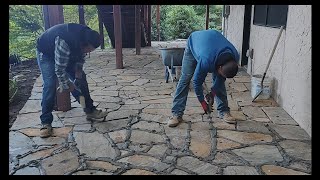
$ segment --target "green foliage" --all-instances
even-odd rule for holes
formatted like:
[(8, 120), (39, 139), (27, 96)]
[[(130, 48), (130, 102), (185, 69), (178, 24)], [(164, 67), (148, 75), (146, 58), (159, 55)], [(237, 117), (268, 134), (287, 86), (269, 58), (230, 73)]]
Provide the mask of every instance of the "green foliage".
[(9, 54), (18, 54), (23, 57), (23, 61), (25, 59), (35, 58), (35, 43), (37, 38), (44, 30), (43, 23), (43, 19), (41, 5), (10, 5), (9, 8)]
[(172, 6), (167, 14), (166, 21), (165, 19), (165, 24), (168, 26), (167, 31), (168, 29), (169, 38), (172, 39), (182, 38), (183, 39), (187, 39), (192, 32), (198, 30), (203, 29), (201, 26), (201, 20), (199, 16), (197, 16), (194, 10), (191, 6), (181, 5), (177, 6)]
[[(160, 40), (162, 41), (171, 40), (177, 38), (187, 38), (190, 31), (199, 30), (205, 29), (206, 5), (194, 5), (190, 6), (182, 5), (160, 5)], [(209, 29), (215, 29), (221, 32), (222, 28), (221, 26), (222, 24), (222, 5), (209, 5)], [(152, 27), (151, 38), (154, 42), (158, 40), (157, 28), (156, 19), (156, 5), (152, 5)]]

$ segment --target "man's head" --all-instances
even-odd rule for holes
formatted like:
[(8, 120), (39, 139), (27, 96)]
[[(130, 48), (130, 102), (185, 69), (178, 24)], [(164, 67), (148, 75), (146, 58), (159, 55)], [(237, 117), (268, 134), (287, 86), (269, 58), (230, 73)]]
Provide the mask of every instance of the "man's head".
[(238, 65), (234, 59), (234, 56), (230, 53), (223, 53), (225, 54), (221, 54), (218, 58), (224, 62), (223, 64), (219, 65), (218, 64), (218, 69), (217, 69), (219, 74), (226, 78), (232, 78), (237, 74), (238, 70)]
[(89, 28), (88, 28), (84, 31), (83, 40), (81, 47), (83, 53), (88, 53), (94, 50), (101, 45), (101, 37), (99, 33)]

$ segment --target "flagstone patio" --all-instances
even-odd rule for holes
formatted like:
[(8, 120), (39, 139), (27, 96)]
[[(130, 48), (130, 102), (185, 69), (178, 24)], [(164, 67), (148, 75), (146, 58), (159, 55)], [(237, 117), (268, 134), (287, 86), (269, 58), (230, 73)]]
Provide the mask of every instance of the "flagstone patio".
[[(276, 174), (287, 175), (311, 174), (311, 137), (273, 100), (258, 100), (252, 104), (250, 77), (247, 73), (241, 70), (235, 78), (227, 79), (226, 85), (231, 113), (238, 119), (235, 125), (228, 124), (219, 119), (215, 110), (212, 120), (205, 115), (192, 89), (189, 94), (183, 122), (179, 126), (172, 128), (166, 126), (167, 118), (171, 115), (172, 93), (174, 89), (172, 82), (165, 83), (164, 69), (158, 48), (160, 43), (162, 47), (169, 45), (175, 47), (182, 44), (152, 42), (154, 47), (141, 48), (141, 55), (135, 55), (135, 49), (123, 49), (124, 69), (115, 69), (115, 49), (95, 50), (86, 61), (85, 68), (91, 96), (98, 108), (108, 109), (109, 113), (105, 120), (97, 121), (87, 121), (80, 105), (72, 97), (72, 109), (67, 112), (54, 112), (54, 137), (43, 139), (39, 137), (42, 83), (41, 76), (36, 80), (31, 96), (19, 114), (9, 133), (9, 174), (17, 175), (28, 174), (41, 175), (45, 174), (50, 175), (112, 175), (151, 175), (160, 174), (185, 175), (189, 174), (210, 175), (272, 175)], [(210, 75), (206, 80), (210, 86)]]

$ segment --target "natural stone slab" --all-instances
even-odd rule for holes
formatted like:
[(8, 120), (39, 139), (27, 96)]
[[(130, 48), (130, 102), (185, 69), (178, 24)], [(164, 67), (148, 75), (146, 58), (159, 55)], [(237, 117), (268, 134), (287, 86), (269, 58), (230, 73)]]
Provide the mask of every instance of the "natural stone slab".
[(235, 82), (236, 83), (230, 83), (229, 87), (230, 85), (230, 89), (231, 88), (237, 91), (242, 92), (247, 91), (248, 90), (243, 83), (239, 83)]
[(36, 143), (34, 144), (41, 145), (51, 145), (62, 144), (66, 142), (66, 139), (59, 137), (51, 137), (45, 138), (37, 137), (33, 137), (32, 140)]
[(131, 144), (130, 146), (129, 144), (129, 149), (135, 151), (135, 152), (139, 152), (146, 151), (146, 149), (150, 148), (149, 147), (148, 145), (144, 145), (140, 144), (136, 145), (138, 144), (135, 145)]
[(233, 148), (239, 147), (242, 145), (236, 142), (232, 141), (222, 138), (217, 138), (217, 149), (219, 150), (223, 150)]
[(26, 164), (31, 161), (34, 160), (42, 159), (50, 156), (57, 147), (59, 147), (58, 145), (53, 148), (41, 150), (28, 155), (20, 159), (19, 160), (19, 165)]
[(279, 107), (262, 107), (263, 110), (267, 115), (272, 122), (276, 124), (281, 124), (294, 125), (298, 125), (293, 119), (283, 108)]
[(147, 108), (152, 109), (171, 109), (172, 108), (172, 104), (150, 104), (150, 106), (149, 104)]
[(268, 123), (272, 122), (268, 119), (270, 118), (265, 117), (267, 118), (254, 118), (250, 120), (264, 123)]
[(136, 104), (140, 104), (140, 101), (139, 101), (135, 99), (129, 99), (125, 101), (126, 106), (127, 105), (131, 105), (129, 104), (133, 105)]
[(149, 167), (157, 169), (158, 171), (162, 171), (167, 168), (169, 167), (169, 165), (161, 162), (160, 160), (153, 157), (142, 155), (135, 155), (127, 157), (126, 157), (119, 160), (119, 162), (128, 163), (132, 164), (136, 166)]
[(140, 115), (141, 119), (148, 121), (152, 121), (165, 124), (167, 123), (168, 119), (169, 116), (159, 115), (155, 115), (151, 114), (141, 113)]
[(71, 150), (67, 150), (60, 153), (54, 155), (43, 160), (42, 161), (41, 163), (46, 175), (64, 175), (64, 174), (72, 171), (78, 168), (79, 164), (78, 157), (76, 153)]
[(79, 117), (84, 116), (86, 115), (83, 109), (84, 108), (74, 108), (66, 112), (64, 112), (58, 113), (58, 117), (63, 118), (68, 118)]
[(164, 126), (165, 132), (169, 139), (170, 139), (170, 143), (176, 148), (180, 149), (184, 147), (186, 144), (186, 140), (187, 134), (188, 124), (184, 123), (180, 123), (179, 125), (174, 128), (166, 126)]
[(260, 107), (256, 107), (246, 106), (241, 108), (243, 112), (246, 116), (248, 116), (249, 119), (258, 118), (265, 118), (267, 117), (263, 111), (262, 111)]
[(116, 120), (104, 122), (98, 122), (93, 124), (93, 128), (94, 126), (99, 132), (104, 133), (115, 130), (121, 129), (126, 127), (128, 123), (129, 119), (118, 119), (120, 120)]
[(279, 142), (280, 146), (284, 149), (287, 154), (293, 157), (305, 160), (311, 160), (311, 145), (308, 144), (303, 142), (289, 140), (286, 140)]
[(150, 154), (154, 156), (163, 156), (167, 149), (168, 148), (164, 145), (162, 144), (160, 145), (153, 145), (152, 147), (148, 152), (148, 154)]
[(19, 132), (11, 131), (9, 133), (9, 155), (11, 156), (15, 156), (19, 154), (23, 154), (33, 149), (34, 142), (27, 136)]
[(101, 102), (97, 107), (99, 108), (111, 110), (117, 110), (122, 106), (116, 103), (111, 103)]
[(157, 115), (169, 114), (171, 113), (171, 109), (153, 109), (145, 108), (141, 111), (144, 113), (151, 114), (159, 114)]
[(29, 166), (26, 167), (18, 170), (13, 174), (16, 175), (41, 175), (39, 169), (35, 167), (27, 167)]
[(238, 101), (240, 101), (239, 104), (241, 107), (240, 102), (244, 103), (242, 102), (250, 102), (249, 106), (251, 103), (253, 98), (251, 96), (250, 92), (248, 91), (244, 92), (233, 92), (231, 93), (233, 100)]
[(234, 81), (240, 83), (250, 83), (251, 81), (250, 77), (241, 76), (237, 76), (233, 78)]
[(226, 166), (228, 167), (224, 168), (223, 173), (225, 175), (259, 175), (259, 174), (255, 168), (254, 167), (244, 166)]
[(235, 124), (230, 124), (225, 122), (220, 119), (216, 121), (212, 121), (214, 122), (212, 123), (213, 127), (217, 128), (218, 129), (223, 129), (228, 130), (226, 129), (231, 130), (235, 130)]
[(311, 139), (309, 135), (307, 134), (305, 130), (298, 126), (286, 125), (281, 125), (269, 124), (269, 126), (277, 132), (281, 137), (285, 139), (300, 140), (309, 140)]
[(246, 118), (244, 114), (240, 111), (230, 111), (230, 113), (235, 119), (239, 121), (243, 121), (247, 119)]
[(132, 125), (132, 129), (136, 129), (149, 130), (153, 132), (161, 132), (160, 125), (158, 123), (152, 122), (143, 121), (139, 121), (138, 123)]
[(210, 124), (207, 122), (200, 122), (191, 125), (192, 130), (190, 133), (191, 137), (191, 141), (189, 149), (193, 152), (194, 155), (201, 157), (206, 157), (210, 155), (211, 149), (212, 144), (211, 143)]
[(90, 131), (91, 129), (91, 124), (81, 124), (79, 125), (75, 125), (73, 129), (73, 131)]
[(30, 113), (26, 114), (18, 114), (16, 119), (11, 128), (11, 130), (16, 130), (24, 128), (33, 127), (39, 128), (41, 123), (40, 118), (41, 113)]
[(138, 92), (140, 96), (141, 97), (148, 96), (159, 95), (157, 91), (138, 91)]
[(77, 125), (84, 124), (88, 124), (91, 122), (87, 120), (86, 117), (87, 116), (79, 116), (77, 117), (64, 118), (63, 121), (65, 125)]
[(115, 149), (112, 146), (108, 139), (106, 138), (101, 134), (97, 132), (91, 133), (76, 132), (74, 134), (77, 145), (76, 145), (79, 150), (81, 154), (84, 153), (89, 157), (95, 158), (100, 157), (107, 157), (113, 159), (117, 156)]
[(110, 132), (109, 133), (110, 138), (112, 139), (114, 143), (120, 143), (125, 141), (126, 139), (127, 134), (127, 130), (124, 129), (122, 130)]
[(104, 90), (109, 91), (117, 91), (123, 87), (124, 86), (118, 85), (114, 85), (104, 88)]
[(137, 143), (148, 144), (153, 142), (157, 143), (160, 142), (164, 142), (164, 138), (160, 135), (138, 130), (132, 130), (130, 140)]
[(94, 95), (96, 96), (91, 96), (92, 100), (95, 102), (104, 102), (113, 103), (117, 103), (121, 101), (122, 100), (118, 97), (106, 96), (102, 96)]
[(238, 157), (225, 152), (218, 152), (215, 156), (214, 160), (212, 161), (213, 163), (222, 164), (237, 165), (241, 165), (243, 164), (242, 160)]
[(149, 82), (151, 80), (147, 79), (139, 79), (135, 81), (130, 84), (136, 86), (141, 86)]
[(310, 163), (305, 163), (300, 161), (298, 162), (292, 162), (289, 166), (289, 168), (292, 168), (304, 171), (310, 173), (311, 173), (311, 163), (309, 164)]
[(237, 142), (244, 144), (258, 143), (261, 142), (272, 142), (272, 137), (269, 135), (262, 134), (258, 133), (251, 133), (241, 132), (226, 130), (217, 130), (217, 133), (218, 137), (223, 137), (231, 140)]
[(108, 115), (106, 117), (106, 121), (118, 119), (129, 118), (129, 116), (133, 116), (138, 114), (138, 110), (118, 110), (120, 111), (116, 111), (108, 113)]
[(254, 121), (239, 121), (237, 124), (237, 130), (241, 131), (252, 132), (262, 133), (267, 134), (271, 134), (271, 132), (265, 127), (263, 123), (258, 122)]
[(119, 168), (121, 167), (119, 166), (117, 166), (112, 164), (108, 162), (102, 161), (92, 161), (88, 160), (90, 161), (86, 161), (87, 167), (90, 168), (98, 169), (102, 169), (110, 171), (114, 171), (118, 169)]
[(124, 106), (123, 104), (120, 110), (131, 110), (129, 109), (134, 110), (139, 110), (144, 108), (148, 106), (148, 104), (125, 104)]
[(228, 100), (228, 105), (230, 109), (230, 111), (238, 111), (240, 108), (238, 105), (237, 101), (232, 100)]
[(246, 161), (250, 162), (252, 165), (256, 165), (268, 163), (274, 163), (283, 161), (283, 157), (281, 155), (277, 147), (272, 145), (254, 145), (254, 146), (238, 149), (232, 150), (233, 152), (239, 156), (243, 157)]
[(179, 158), (178, 157), (177, 164), (178, 166), (183, 167), (200, 175), (214, 175), (218, 173), (218, 167), (205, 162), (199, 160), (193, 157), (187, 156)]
[(263, 165), (261, 168), (263, 172), (267, 175), (310, 175), (302, 172), (301, 172), (286, 168), (280, 166), (270, 165)]
[(95, 96), (107, 96), (116, 97), (120, 94), (119, 93), (118, 91), (112, 91), (100, 90), (96, 90), (92, 92), (91, 91), (90, 95)]
[(154, 173), (146, 170), (136, 169), (131, 169), (122, 174), (120, 175), (157, 175)]
[(183, 119), (184, 122), (194, 122), (195, 123), (202, 122), (202, 118), (203, 119), (201, 115), (197, 114), (190, 115), (184, 114)]
[(163, 104), (161, 103), (166, 104), (170, 103), (168, 104), (172, 103), (172, 98), (165, 98), (161, 99), (158, 99), (141, 101), (141, 104)]
[(174, 169), (171, 173), (171, 174), (176, 175), (187, 175), (189, 174), (183, 171), (178, 169)]
[(23, 108), (19, 111), (19, 114), (29, 113), (36, 112), (40, 112), (41, 110), (41, 100), (28, 100), (25, 104)]
[(112, 175), (112, 173), (102, 171), (92, 170), (85, 170), (81, 171), (78, 171), (72, 174), (73, 175)]
[(120, 89), (126, 91), (141, 91), (144, 89), (138, 86), (124, 86)]

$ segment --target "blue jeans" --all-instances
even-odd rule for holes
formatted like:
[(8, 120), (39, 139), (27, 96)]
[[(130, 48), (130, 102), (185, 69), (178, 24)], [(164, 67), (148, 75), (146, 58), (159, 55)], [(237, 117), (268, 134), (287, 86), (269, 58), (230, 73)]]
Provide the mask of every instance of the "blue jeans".
[[(57, 78), (55, 72), (55, 63), (54, 58), (51, 58), (38, 51), (37, 52), (37, 61), (42, 75), (43, 83), (42, 101), (41, 102), (42, 110), (42, 114), (40, 115), (41, 123), (42, 124), (51, 124), (53, 120), (53, 117), (52, 112), (54, 109), (56, 93), (56, 84)], [(92, 112), (95, 108), (93, 105), (93, 101), (90, 96), (88, 86), (84, 72), (83, 71), (81, 80), (82, 88), (81, 86), (82, 95), (84, 96), (85, 100), (86, 108), (84, 108), (84, 112), (88, 113)], [(70, 79), (73, 81), (75, 77), (75, 72), (71, 65), (66, 68), (67, 75), (68, 74)], [(75, 90), (71, 92), (78, 102), (79, 102), (80, 91)]]
[[(183, 116), (186, 105), (190, 82), (193, 76), (197, 63), (197, 62), (192, 54), (191, 50), (187, 46), (185, 49), (183, 58), (182, 62), (181, 75), (178, 83), (173, 101), (173, 105), (171, 110), (173, 115), (174, 116), (181, 117)], [(230, 108), (228, 106), (227, 95), (225, 85), (223, 84), (220, 89), (216, 92), (215, 100), (217, 109), (220, 117), (223, 117), (223, 114), (230, 111)], [(212, 80), (214, 83), (216, 76), (216, 75), (212, 73)]]

